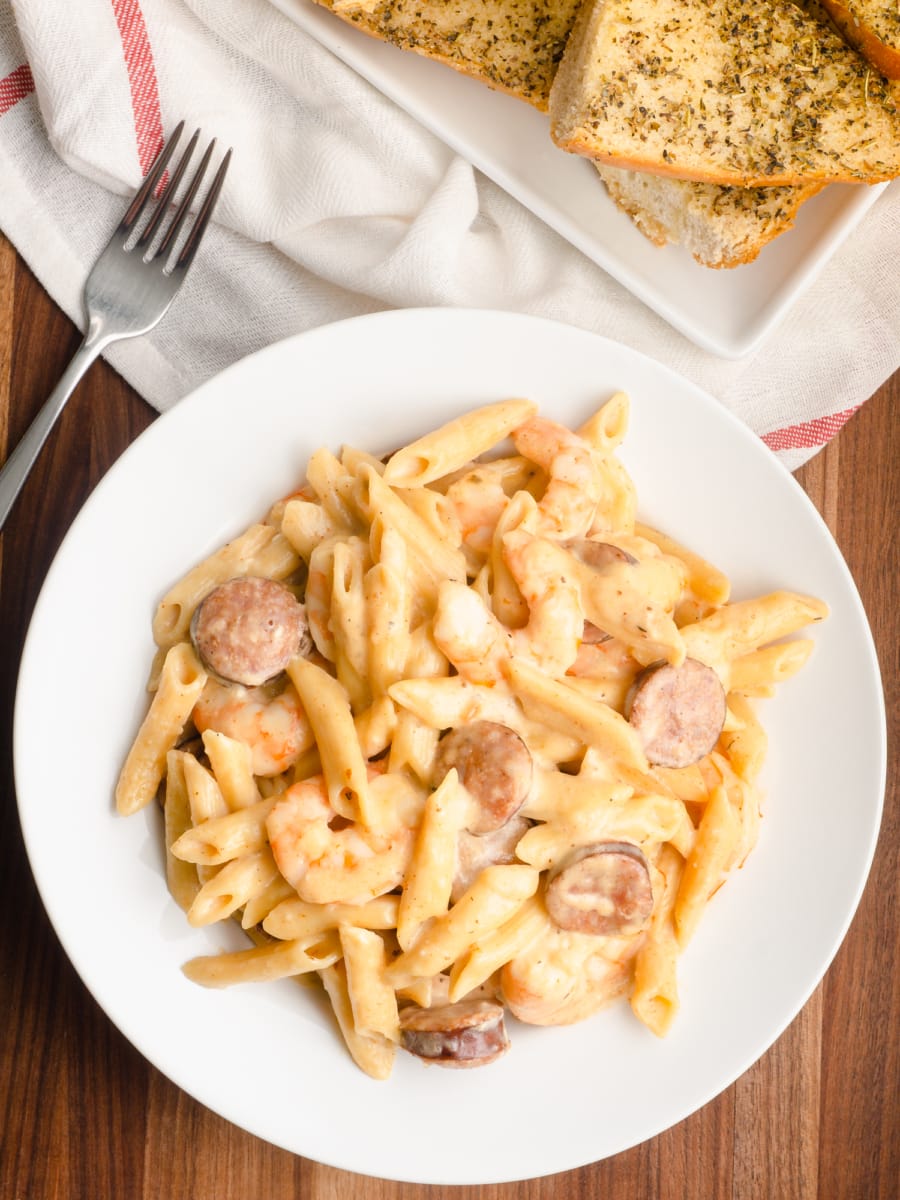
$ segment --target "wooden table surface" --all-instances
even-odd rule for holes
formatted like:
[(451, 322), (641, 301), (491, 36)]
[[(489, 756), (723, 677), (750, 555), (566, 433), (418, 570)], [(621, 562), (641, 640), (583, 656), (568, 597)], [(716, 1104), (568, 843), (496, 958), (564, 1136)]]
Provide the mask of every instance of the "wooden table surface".
[[(538, 1200), (616, 1197), (626, 1200), (813, 1200), (895, 1200), (900, 1193), (900, 823), (895, 740), (898, 706), (898, 543), (900, 374), (890, 381), (850, 420), (832, 443), (797, 474), (829, 524), (850, 566), (870, 618), (885, 678), (892, 749), (884, 821), (870, 880), (846, 940), (819, 988), (780, 1039), (740, 1080), (694, 1115), (646, 1144), (582, 1169), (519, 1184), (448, 1188), (397, 1184), (349, 1174), (275, 1149), (204, 1109), (151, 1067), (107, 1019), (67, 961), (42, 909), (24, 852), (17, 819), (11, 760), (12, 712), (19, 656), (34, 602), (58, 545), (88, 494), (122, 451), (154, 419), (154, 412), (104, 363), (96, 364), (62, 417), (7, 524), (0, 543), (0, 715), (3, 801), (0, 900), (4, 929), (0, 950), (0, 1200), (375, 1200), (409, 1200), (414, 1196)], [(79, 334), (48, 298), (7, 242), (0, 237), (0, 461), (21, 436), (77, 346)], [(64, 786), (65, 764), (48, 763), (48, 786)]]

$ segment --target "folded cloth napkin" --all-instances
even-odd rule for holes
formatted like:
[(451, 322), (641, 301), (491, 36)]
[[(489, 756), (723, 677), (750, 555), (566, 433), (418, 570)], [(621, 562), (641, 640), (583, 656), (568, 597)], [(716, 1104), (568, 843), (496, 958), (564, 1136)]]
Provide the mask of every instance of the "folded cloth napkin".
[(538, 219), (315, 41), (268, 0), (82, 0), (75, 6), (47, 0), (0, 0), (0, 226), (56, 301), (80, 323), (82, 282), (122, 211), (122, 196), (135, 188), (163, 139), (180, 117), (235, 148), (235, 159), (210, 234), (176, 305), (151, 335), (111, 347), (107, 358), (149, 403), (162, 411), (232, 361), (286, 336), (345, 317), (387, 308), (435, 305), (498, 308), (548, 317), (602, 333), (664, 362), (710, 392), (758, 432), (791, 470), (813, 455), (900, 364), (900, 282), (892, 252), (900, 243), (900, 181), (890, 186), (762, 347), (739, 362), (719, 359), (694, 346)]

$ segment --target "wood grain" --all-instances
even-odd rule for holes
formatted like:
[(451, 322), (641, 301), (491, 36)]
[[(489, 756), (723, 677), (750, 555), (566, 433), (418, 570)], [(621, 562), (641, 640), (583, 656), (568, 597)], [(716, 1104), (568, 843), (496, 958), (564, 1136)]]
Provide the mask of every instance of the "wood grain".
[[(601, 1200), (896, 1200), (900, 1175), (900, 891), (897, 868), (900, 828), (894, 741), (898, 723), (897, 617), (898, 377), (887, 384), (797, 476), (835, 534), (859, 587), (882, 660), (892, 741), (884, 823), (868, 886), (844, 943), (822, 984), (769, 1052), (725, 1092), (673, 1129), (614, 1158), (578, 1170), (514, 1185), (431, 1189), (364, 1178), (293, 1156), (239, 1130), (192, 1100), (151, 1067), (106, 1018), (73, 971), (46, 919), (29, 870), (16, 817), (11, 761), (12, 710), (18, 661), (30, 614), (57, 545), (92, 487), (154, 415), (106, 364), (98, 364), (73, 398), (10, 519), (0, 541), (0, 692), (2, 784), (0, 911), (6, 916), (0, 958), (0, 1200), (294, 1200), (409, 1200), (426, 1195), (436, 1200)], [(20, 436), (78, 344), (78, 334), (0, 237), (0, 453)], [(48, 786), (59, 786), (64, 764), (48, 763)], [(539, 1131), (505, 1130), (498, 1116), (498, 1136), (539, 1136)]]

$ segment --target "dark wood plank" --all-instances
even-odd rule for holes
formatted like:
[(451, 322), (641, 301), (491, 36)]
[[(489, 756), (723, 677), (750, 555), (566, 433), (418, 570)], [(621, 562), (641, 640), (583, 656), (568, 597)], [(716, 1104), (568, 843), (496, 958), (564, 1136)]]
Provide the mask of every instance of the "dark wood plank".
[[(835, 530), (868, 614), (880, 660), (888, 718), (888, 773), (882, 829), (869, 880), (853, 923), (824, 983), (822, 1118), (820, 1133), (820, 1197), (838, 1196), (850, 1200), (889, 1200), (900, 1192), (900, 886), (897, 865), (900, 852), (900, 787), (898, 783), (897, 733), (900, 728), (900, 676), (896, 587), (900, 572), (898, 517), (900, 510), (900, 427), (900, 380), (896, 376), (877, 405), (867, 405), (852, 418), (847, 437), (840, 436), (841, 501), (836, 511)], [(848, 818), (852, 820), (853, 796), (847, 796)]]
[(16, 291), (15, 286), (16, 256), (12, 246), (0, 235), (0, 454), (5, 460), (8, 435), (8, 419), (10, 403), (11, 360), (14, 324)]

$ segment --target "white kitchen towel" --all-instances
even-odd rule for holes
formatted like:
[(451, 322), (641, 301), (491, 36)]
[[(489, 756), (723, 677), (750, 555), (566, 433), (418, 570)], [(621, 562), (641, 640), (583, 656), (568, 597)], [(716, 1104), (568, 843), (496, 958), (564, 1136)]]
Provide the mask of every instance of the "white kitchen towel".
[(164, 137), (181, 118), (234, 148), (235, 157), (214, 225), (178, 302), (151, 335), (110, 348), (109, 361), (160, 411), (233, 361), (283, 337), (341, 318), (386, 308), (431, 305), (497, 308), (553, 318), (612, 337), (666, 363), (712, 393), (757, 432), (791, 469), (812, 456), (900, 364), (900, 280), (894, 264), (900, 241), (900, 182), (891, 185), (762, 347), (740, 361), (722, 360), (694, 346), (538, 219), (310, 37), (266, 0), (81, 0), (74, 6), (47, 0), (0, 0), (0, 226), (62, 308), (81, 324), (81, 287), (90, 267)]

